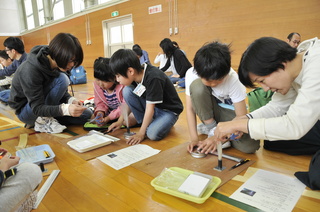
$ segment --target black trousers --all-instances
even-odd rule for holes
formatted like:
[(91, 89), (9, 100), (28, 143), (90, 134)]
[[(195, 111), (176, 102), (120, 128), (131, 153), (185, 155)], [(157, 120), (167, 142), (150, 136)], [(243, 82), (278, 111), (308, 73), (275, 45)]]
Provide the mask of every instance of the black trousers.
[(265, 140), (264, 143), (264, 148), (271, 151), (281, 152), (286, 153), (290, 155), (311, 155), (315, 154), (319, 149), (320, 151), (320, 121), (318, 120), (316, 124), (315, 124), (313, 128), (311, 128), (309, 132), (301, 138), (297, 140), (287, 140), (271, 141)]

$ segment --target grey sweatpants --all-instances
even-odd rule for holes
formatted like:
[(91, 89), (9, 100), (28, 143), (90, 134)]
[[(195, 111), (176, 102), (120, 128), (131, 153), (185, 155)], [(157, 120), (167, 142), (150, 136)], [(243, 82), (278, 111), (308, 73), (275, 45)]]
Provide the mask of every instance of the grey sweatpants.
[(30, 163), (22, 163), (16, 166), (17, 170), (16, 175), (9, 177), (4, 183), (4, 184), (0, 190), (0, 212), (8, 212), (18, 208), (38, 186), (42, 180), (42, 173), (40, 169), (37, 165)]
[[(212, 89), (206, 86), (202, 83), (201, 79), (195, 79), (190, 86), (190, 95), (192, 103), (193, 108), (195, 112), (201, 121), (206, 120), (213, 118), (217, 123), (219, 122), (230, 121), (236, 117), (235, 111), (230, 109), (223, 108), (218, 105), (217, 100), (212, 94)], [(255, 140), (251, 139), (248, 134), (244, 134), (238, 141), (231, 141), (233, 147), (245, 153), (253, 153), (260, 148), (260, 141)]]

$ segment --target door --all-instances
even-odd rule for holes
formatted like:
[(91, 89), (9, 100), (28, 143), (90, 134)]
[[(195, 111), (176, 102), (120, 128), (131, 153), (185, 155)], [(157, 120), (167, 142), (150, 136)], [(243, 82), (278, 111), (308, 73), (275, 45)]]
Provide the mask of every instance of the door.
[(133, 25), (131, 15), (129, 16), (105, 21), (104, 20), (103, 25), (104, 47), (105, 45), (104, 51), (106, 57), (111, 57), (113, 53), (119, 49), (126, 48), (131, 49), (133, 45)]

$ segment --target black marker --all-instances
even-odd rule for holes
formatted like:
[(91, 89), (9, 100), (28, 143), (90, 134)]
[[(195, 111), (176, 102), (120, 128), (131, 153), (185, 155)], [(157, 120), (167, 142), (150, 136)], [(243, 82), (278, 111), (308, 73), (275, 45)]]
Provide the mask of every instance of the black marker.
[(230, 170), (234, 169), (250, 161), (250, 159), (246, 159), (242, 161), (233, 166), (228, 170)]

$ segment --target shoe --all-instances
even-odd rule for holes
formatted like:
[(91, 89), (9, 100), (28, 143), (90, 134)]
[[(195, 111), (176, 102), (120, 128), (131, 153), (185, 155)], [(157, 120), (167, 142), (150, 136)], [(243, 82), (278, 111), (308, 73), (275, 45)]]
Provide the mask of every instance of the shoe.
[(54, 133), (61, 133), (61, 132), (68, 127), (65, 126), (60, 124), (57, 120), (52, 117), (38, 117), (35, 122), (35, 125), (34, 130), (39, 132)]
[(204, 134), (208, 135), (208, 134), (210, 130), (202, 123), (201, 123), (197, 125), (197, 130), (199, 134)]
[(212, 137), (214, 134), (214, 132), (216, 128), (215, 126), (214, 128), (210, 129), (207, 134), (209, 136), (207, 137)]
[[(225, 149), (231, 147), (231, 142), (230, 141), (226, 141), (226, 142), (222, 144), (222, 149)], [(211, 129), (208, 134), (208, 137), (212, 137), (214, 134), (214, 130), (215, 132), (216, 127), (215, 127)]]
[(24, 127), (24, 128), (29, 129), (34, 128), (34, 125), (25, 124)]
[(231, 142), (229, 141), (226, 142), (222, 144), (222, 149), (226, 149), (230, 147), (231, 147)]

